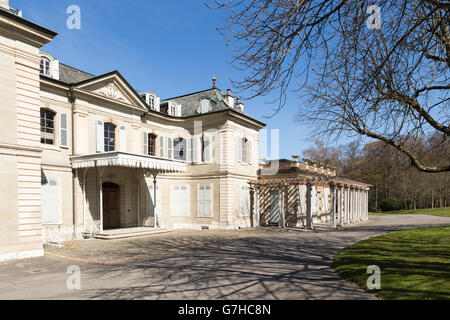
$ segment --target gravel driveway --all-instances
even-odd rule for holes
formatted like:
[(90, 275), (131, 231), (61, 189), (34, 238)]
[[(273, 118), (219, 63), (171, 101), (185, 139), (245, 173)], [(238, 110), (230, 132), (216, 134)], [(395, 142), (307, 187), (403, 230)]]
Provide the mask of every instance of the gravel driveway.
[[(450, 225), (450, 218), (419, 215), (390, 215), (384, 216), (371, 216), (370, 221), (335, 231), (324, 230), (319, 232), (303, 231), (282, 231), (277, 228), (266, 228), (259, 230), (216, 231), (191, 231), (179, 230), (170, 233), (122, 240), (90, 240), (69, 242), (61, 249), (47, 249), (45, 257), (0, 263), (0, 299), (375, 299), (372, 295), (341, 279), (331, 268), (332, 258), (339, 250), (361, 239), (397, 230), (431, 226)], [(66, 284), (68, 276), (67, 268), (72, 265), (80, 266), (81, 273), (81, 290), (68, 290)]]

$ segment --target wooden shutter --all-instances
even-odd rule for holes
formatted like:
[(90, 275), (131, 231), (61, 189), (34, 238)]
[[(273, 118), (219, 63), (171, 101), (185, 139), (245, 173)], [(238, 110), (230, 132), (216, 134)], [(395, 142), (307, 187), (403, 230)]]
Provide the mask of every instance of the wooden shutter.
[(42, 223), (50, 223), (55, 224), (60, 223), (59, 206), (59, 197), (58, 188), (56, 180), (52, 179), (48, 179), (42, 186)]
[(197, 163), (198, 161), (198, 138), (193, 138), (192, 141), (192, 161), (193, 163)]
[(123, 152), (126, 152), (127, 147), (126, 140), (126, 127), (124, 126), (120, 126), (119, 129), (119, 150)]
[(167, 158), (172, 159), (173, 159), (173, 155), (172, 153), (173, 149), (172, 138), (168, 137), (167, 140)]
[(243, 162), (243, 146), (242, 141), (243, 141), (241, 137), (238, 136), (237, 138), (238, 154), (238, 162)]
[(203, 158), (204, 162), (209, 163), (211, 160), (211, 152), (210, 141), (210, 137), (206, 135), (204, 137), (203, 154)]
[(97, 119), (96, 126), (96, 135), (97, 141), (96, 148), (97, 152), (104, 152), (104, 125), (102, 121), (98, 120)]
[(146, 132), (142, 132), (142, 152), (144, 155), (148, 155), (148, 133)]
[(59, 125), (60, 139), (59, 138), (60, 143), (60, 147), (68, 148), (68, 113), (60, 113), (59, 121)]
[(189, 138), (188, 140), (187, 149), (187, 162), (189, 163), (193, 162), (193, 138)]
[(164, 138), (165, 137), (161, 136), (159, 138), (159, 157), (164, 158)]

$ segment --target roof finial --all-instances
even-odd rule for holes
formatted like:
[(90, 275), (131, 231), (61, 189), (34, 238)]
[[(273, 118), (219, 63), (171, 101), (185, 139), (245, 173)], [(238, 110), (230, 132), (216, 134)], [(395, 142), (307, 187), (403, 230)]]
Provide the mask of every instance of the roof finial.
[(217, 88), (216, 87), (216, 78), (214, 75), (212, 79), (213, 83), (213, 89)]

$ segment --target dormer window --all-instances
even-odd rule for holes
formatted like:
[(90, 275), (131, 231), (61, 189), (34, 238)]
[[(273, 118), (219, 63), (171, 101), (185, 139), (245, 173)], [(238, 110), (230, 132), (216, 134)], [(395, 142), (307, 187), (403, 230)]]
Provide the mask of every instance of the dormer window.
[(149, 102), (148, 102), (151, 109), (151, 110), (155, 110), (155, 98), (153, 96), (149, 96)]
[(170, 107), (170, 115), (175, 116), (176, 116), (176, 106), (172, 104)]
[(50, 76), (50, 60), (44, 57), (41, 58), (40, 69), (40, 74), (46, 76)]

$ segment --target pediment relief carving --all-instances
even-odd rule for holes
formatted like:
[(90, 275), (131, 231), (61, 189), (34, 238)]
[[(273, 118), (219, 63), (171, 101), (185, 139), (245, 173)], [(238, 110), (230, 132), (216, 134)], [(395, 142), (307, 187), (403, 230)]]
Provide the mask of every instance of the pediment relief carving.
[(93, 93), (112, 99), (117, 100), (128, 103), (130, 102), (120, 90), (116, 84), (112, 81), (111, 81), (105, 86), (92, 91)]

